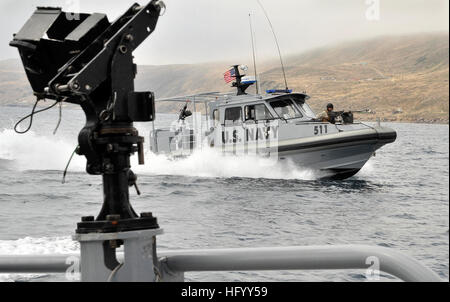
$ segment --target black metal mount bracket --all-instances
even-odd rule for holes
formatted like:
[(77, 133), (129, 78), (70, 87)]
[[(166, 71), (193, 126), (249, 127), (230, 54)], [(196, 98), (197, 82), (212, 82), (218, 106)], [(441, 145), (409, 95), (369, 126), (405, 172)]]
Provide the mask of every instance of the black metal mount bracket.
[(242, 83), (242, 78), (245, 77), (245, 74), (242, 75), (240, 74), (239, 65), (235, 65), (233, 66), (235, 73), (236, 82), (233, 82), (232, 87), (236, 87), (237, 89), (237, 95), (247, 95), (246, 90), (254, 83)]
[(134, 4), (125, 13), (111, 24), (104, 14), (79, 14), (77, 19), (73, 18), (74, 14), (65, 13), (59, 8), (39, 7), (9, 45), (18, 48), (30, 83), (37, 97), (80, 105), (86, 116), (86, 124), (79, 134), (77, 154), (86, 156), (87, 162), (87, 173), (94, 175), (103, 175), (104, 204), (98, 218), (84, 217), (78, 227), (77, 233), (104, 233), (158, 228), (157, 220), (151, 215), (145, 214), (138, 216), (131, 206), (129, 199), (129, 186), (136, 186), (137, 176), (131, 171), (130, 158), (136, 151), (139, 155), (139, 164), (144, 164), (144, 139), (133, 126), (133, 122), (144, 122), (153, 121), (155, 117), (154, 93), (150, 92), (135, 92), (134, 81), (137, 72), (132, 53), (155, 29), (161, 12), (166, 7), (162, 1), (153, 0), (145, 6)]

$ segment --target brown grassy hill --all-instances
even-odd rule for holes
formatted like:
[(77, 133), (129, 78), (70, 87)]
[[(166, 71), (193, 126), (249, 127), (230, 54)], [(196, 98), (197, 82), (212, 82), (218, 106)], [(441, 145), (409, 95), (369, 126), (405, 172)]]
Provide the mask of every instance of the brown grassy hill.
[[(374, 119), (379, 117), (385, 120), (435, 122), (448, 122), (449, 112), (449, 46), (448, 33), (436, 33), (389, 37), (381, 37), (367, 41), (356, 41), (310, 51), (297, 56), (286, 57), (287, 72), (289, 87), (297, 91), (305, 91), (312, 96), (311, 105), (318, 112), (329, 102), (335, 103), (337, 108), (355, 110), (369, 108), (377, 114), (358, 116), (362, 119)], [(161, 97), (210, 91), (229, 91), (221, 75), (230, 63), (204, 65), (150, 66), (141, 69), (141, 74), (137, 81), (140, 88), (154, 89)], [(284, 88), (280, 68), (275, 61), (260, 64), (262, 89)], [(176, 110), (171, 104), (160, 104), (160, 110)]]
[[(285, 57), (289, 87), (297, 91), (306, 91), (312, 98), (310, 103), (316, 111), (322, 110), (326, 103), (333, 102), (336, 108), (353, 110), (369, 108), (377, 114), (358, 116), (362, 119), (374, 119), (378, 117), (386, 120), (440, 122), (448, 122), (449, 112), (449, 44), (448, 33), (435, 33), (404, 36), (381, 37), (365, 41), (355, 41), (313, 50), (297, 55)], [(158, 97), (167, 97), (213, 91), (231, 91), (223, 80), (223, 72), (233, 63), (252, 63), (250, 62), (223, 62), (191, 65), (139, 66), (139, 74), (136, 80), (136, 89), (155, 91)], [(31, 92), (19, 62), (15, 60), (0, 61), (0, 103), (29, 102)], [(280, 70), (276, 60), (261, 63), (259, 67), (262, 89), (284, 88)], [(178, 111), (179, 104), (159, 103), (158, 112)]]
[[(377, 116), (392, 120), (407, 120), (411, 121), (424, 120), (429, 121), (433, 120), (448, 121), (449, 111), (449, 46), (448, 33), (394, 37), (385, 37), (363, 42), (355, 42), (317, 51), (312, 51), (297, 57), (291, 57), (288, 61), (289, 68), (288, 75), (292, 87), (298, 90), (306, 89), (309, 94), (313, 96), (319, 106), (323, 106), (329, 101), (333, 101), (341, 108), (359, 109), (368, 107), (377, 112)], [(267, 73), (269, 80), (276, 70), (274, 70)]]

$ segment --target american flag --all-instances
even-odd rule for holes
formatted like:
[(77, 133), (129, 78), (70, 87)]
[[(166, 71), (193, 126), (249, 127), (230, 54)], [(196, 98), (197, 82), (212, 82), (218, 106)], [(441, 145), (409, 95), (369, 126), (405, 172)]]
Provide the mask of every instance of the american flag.
[(235, 70), (233, 67), (232, 69), (228, 70), (224, 75), (224, 79), (226, 83), (228, 83), (232, 82), (235, 78), (236, 77)]

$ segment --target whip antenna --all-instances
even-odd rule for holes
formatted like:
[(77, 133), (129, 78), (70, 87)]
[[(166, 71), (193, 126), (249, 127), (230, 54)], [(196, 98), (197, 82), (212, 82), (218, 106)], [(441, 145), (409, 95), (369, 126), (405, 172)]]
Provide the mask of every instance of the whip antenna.
[(257, 75), (256, 55), (255, 50), (255, 40), (253, 28), (252, 23), (251, 14), (249, 14), (249, 19), (251, 35), (252, 43), (253, 57), (254, 69), (256, 84), (256, 93), (258, 96), (259, 92), (259, 81)]
[(286, 88), (286, 92), (287, 91), (289, 90), (287, 81), (286, 76), (285, 69), (284, 65), (280, 48), (276, 34), (273, 26), (268, 15), (268, 14), (265, 9), (261, 2), (258, 0), (257, 1), (257, 2), (263, 11), (269, 24), (271, 29), (274, 36), (280, 59), (282, 70)]

